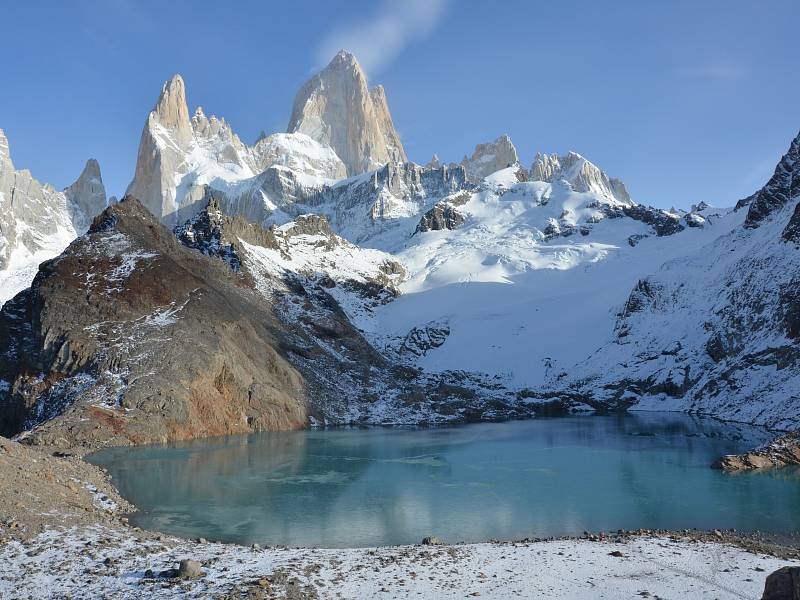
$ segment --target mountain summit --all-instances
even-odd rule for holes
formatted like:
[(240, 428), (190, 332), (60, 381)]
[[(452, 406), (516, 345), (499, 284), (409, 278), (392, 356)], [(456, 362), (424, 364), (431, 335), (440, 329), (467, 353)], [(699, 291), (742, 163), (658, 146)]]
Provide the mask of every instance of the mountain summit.
[(407, 156), (393, 124), (384, 89), (379, 85), (370, 90), (366, 75), (357, 60), (352, 54), (342, 50), (332, 60), (327, 67), (308, 81), (296, 95), (288, 128), (291, 133), (297, 132), (306, 134), (318, 142), (333, 149), (345, 164), (349, 175), (354, 175), (375, 169), (389, 162), (406, 162)]

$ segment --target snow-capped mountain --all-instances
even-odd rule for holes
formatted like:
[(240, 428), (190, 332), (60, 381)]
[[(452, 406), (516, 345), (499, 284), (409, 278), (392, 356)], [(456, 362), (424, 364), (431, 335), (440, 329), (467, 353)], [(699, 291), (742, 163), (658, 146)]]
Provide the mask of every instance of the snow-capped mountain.
[(784, 429), (796, 429), (800, 423), (800, 240), (797, 227), (800, 220), (800, 136), (796, 137), (768, 183), (754, 195), (740, 202), (736, 213), (727, 217), (735, 223), (729, 232), (660, 266), (647, 276), (639, 279), (616, 317), (613, 331), (607, 333), (608, 341), (564, 375), (563, 387), (589, 403), (611, 406), (634, 406), (640, 409), (693, 411), (726, 419), (757, 423)]
[(90, 158), (77, 181), (63, 191), (58, 191), (48, 184), (42, 184), (34, 178), (28, 170), (16, 170), (12, 162), (8, 140), (0, 129), (0, 305), (30, 284), (41, 262), (58, 255), (78, 235), (86, 231), (93, 217), (106, 207), (106, 197), (99, 166), (96, 160)]
[[(66, 410), (61, 424), (91, 438), (92, 401), (119, 419), (128, 441), (300, 426), (304, 423), (412, 423), (504, 418), (551, 410), (636, 408), (692, 411), (783, 428), (800, 425), (798, 334), (800, 212), (799, 137), (762, 190), (730, 209), (698, 204), (688, 211), (662, 210), (636, 202), (621, 181), (577, 153), (537, 155), (528, 169), (508, 135), (480, 145), (459, 164), (443, 165), (436, 156), (425, 167), (408, 161), (392, 122), (382, 87), (371, 90), (355, 58), (342, 51), (298, 92), (288, 132), (261, 136), (253, 146), (243, 143), (223, 119), (190, 112), (180, 75), (166, 82), (143, 130), (134, 177), (122, 206), (111, 209), (34, 282), (34, 290), (0, 310), (0, 336), (12, 353), (0, 384), (0, 405), (14, 406), (16, 427), (37, 424)], [(62, 195), (81, 215), (105, 200), (96, 163), (90, 163), (81, 178)], [(168, 398), (152, 399), (162, 382), (187, 380), (214, 386), (215, 430), (199, 425), (193, 416), (213, 400), (193, 384), (169, 388)], [(281, 401), (277, 410), (258, 399), (256, 413), (241, 422), (245, 391), (273, 387)], [(78, 331), (64, 330), (52, 307), (85, 304)], [(181, 274), (176, 289), (143, 285), (156, 272), (168, 281), (170, 264)], [(237, 369), (213, 349), (213, 338), (245, 362)], [(136, 348), (120, 341), (134, 335), (139, 322), (146, 324)], [(31, 380), (30, 355), (47, 368)], [(175, 357), (199, 343), (186, 367)], [(74, 226), (58, 238), (66, 245), (79, 229)], [(50, 295), (59, 299), (43, 306), (33, 300)], [(244, 330), (244, 346), (234, 335)]]
[[(126, 193), (139, 199), (154, 214), (167, 224), (178, 225), (201, 210), (206, 202), (206, 186), (227, 190), (239, 182), (251, 180), (272, 167), (274, 176), (286, 171), (301, 184), (317, 186), (330, 179), (342, 178), (346, 168), (333, 150), (322, 146), (303, 133), (277, 134), (262, 137), (252, 146), (243, 143), (224, 119), (206, 116), (199, 106), (190, 120), (184, 81), (179, 74), (165, 83), (155, 106), (146, 119), (140, 142), (134, 177)], [(240, 206), (238, 210), (253, 219), (269, 206), (269, 199), (256, 194), (253, 206)], [(259, 187), (251, 183), (243, 188)]]
[(364, 72), (355, 57), (350, 52), (340, 51), (322, 71), (310, 79), (298, 92), (295, 98), (288, 127), (289, 132), (305, 133), (323, 145), (331, 147), (345, 164), (349, 175), (357, 175), (378, 168), (387, 163), (399, 163), (407, 160), (404, 148), (396, 131), (390, 114), (384, 88), (380, 85), (370, 89)]

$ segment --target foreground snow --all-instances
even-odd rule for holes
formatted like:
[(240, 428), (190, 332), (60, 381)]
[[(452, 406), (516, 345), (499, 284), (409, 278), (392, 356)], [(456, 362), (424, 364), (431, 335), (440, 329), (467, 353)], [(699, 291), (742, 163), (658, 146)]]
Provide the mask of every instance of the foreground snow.
[[(114, 597), (205, 598), (251, 592), (251, 597), (283, 596), (333, 598), (462, 598), (469, 595), (487, 598), (631, 598), (636, 597), (741, 599), (760, 597), (767, 574), (792, 562), (752, 553), (730, 545), (666, 537), (641, 537), (622, 542), (600, 542), (577, 540), (437, 546), (407, 546), (372, 549), (317, 549), (255, 548), (160, 538), (136, 538), (127, 530), (99, 526), (65, 532), (47, 531), (28, 543), (10, 542), (0, 548), (0, 595), (4, 598), (87, 598)], [(203, 562), (204, 578), (180, 581), (157, 576), (160, 571), (176, 567), (178, 561), (189, 558)], [(150, 578), (144, 575), (149, 568), (155, 573)]]

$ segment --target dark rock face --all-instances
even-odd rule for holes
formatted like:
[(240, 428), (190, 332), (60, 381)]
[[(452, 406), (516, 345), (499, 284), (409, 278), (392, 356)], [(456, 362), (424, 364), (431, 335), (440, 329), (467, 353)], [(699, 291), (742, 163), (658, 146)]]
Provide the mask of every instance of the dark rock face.
[(241, 249), (239, 240), (243, 239), (249, 243), (275, 249), (280, 247), (273, 229), (265, 229), (258, 225), (249, 222), (242, 216), (229, 216), (222, 211), (219, 198), (207, 189), (208, 202), (205, 208), (182, 225), (177, 226), (174, 232), (179, 241), (188, 247), (199, 251), (205, 255), (220, 258), (237, 272), (241, 267)]
[(416, 327), (411, 330), (404, 341), (401, 347), (401, 352), (409, 353), (415, 356), (424, 356), (429, 351), (443, 345), (450, 334), (450, 327), (446, 324), (441, 324), (431, 323), (423, 327)]
[(765, 583), (765, 589), (761, 600), (800, 600), (800, 567), (784, 567), (769, 575)]
[(771, 213), (783, 207), (792, 199), (800, 195), (800, 134), (792, 142), (789, 149), (778, 164), (772, 177), (764, 187), (751, 197), (740, 202), (743, 206), (750, 205), (745, 222), (745, 227), (755, 228)]
[(634, 220), (642, 222), (652, 227), (658, 237), (673, 235), (681, 231), (685, 228), (680, 219), (676, 218), (663, 210), (651, 207), (640, 205), (633, 206), (613, 207), (606, 207), (607, 215), (612, 218), (622, 216), (626, 216)]
[[(293, 429), (307, 425), (307, 380), (289, 361), (288, 341), (297, 335), (276, 319), (270, 305), (252, 289), (247, 277), (223, 262), (186, 248), (137, 201), (130, 198), (105, 210), (94, 222), (88, 234), (74, 242), (63, 255), (42, 265), (31, 289), (19, 295), (0, 311), (0, 378), (9, 384), (0, 389), (0, 432), (9, 435), (41, 424), (32, 437), (44, 441), (63, 439), (75, 444), (142, 443), (269, 429)], [(212, 246), (220, 238), (209, 236)]]
[(793, 213), (793, 214), (782, 233), (782, 237), (785, 241), (794, 243), (800, 246), (800, 202), (798, 202)]
[(422, 233), (433, 230), (454, 229), (461, 225), (465, 222), (465, 218), (456, 208), (449, 204), (440, 202), (435, 205), (423, 215), (414, 233)]
[(183, 225), (176, 227), (175, 232), (178, 239), (186, 246), (197, 250), (209, 256), (215, 256), (222, 259), (235, 271), (239, 271), (241, 267), (241, 261), (231, 241), (223, 239), (221, 223), (222, 217), (217, 201), (212, 199), (206, 209)]

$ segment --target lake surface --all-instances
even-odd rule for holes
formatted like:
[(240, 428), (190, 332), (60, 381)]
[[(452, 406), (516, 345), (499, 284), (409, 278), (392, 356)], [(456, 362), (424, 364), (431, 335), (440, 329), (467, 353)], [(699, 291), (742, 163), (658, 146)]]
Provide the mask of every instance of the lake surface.
[(184, 536), (234, 542), (302, 546), (345, 547), (414, 543), (431, 534), (448, 542), (572, 535), (588, 531), (645, 528), (731, 528), (777, 532), (800, 531), (800, 472), (796, 468), (733, 475), (708, 468), (719, 455), (746, 450), (770, 437), (760, 430), (675, 414), (641, 413), (622, 416), (581, 416), (419, 430), (385, 429), (346, 429), (243, 435), (162, 446), (108, 449), (91, 456), (89, 461), (108, 468), (120, 492), (140, 509), (130, 520), (141, 527)]

